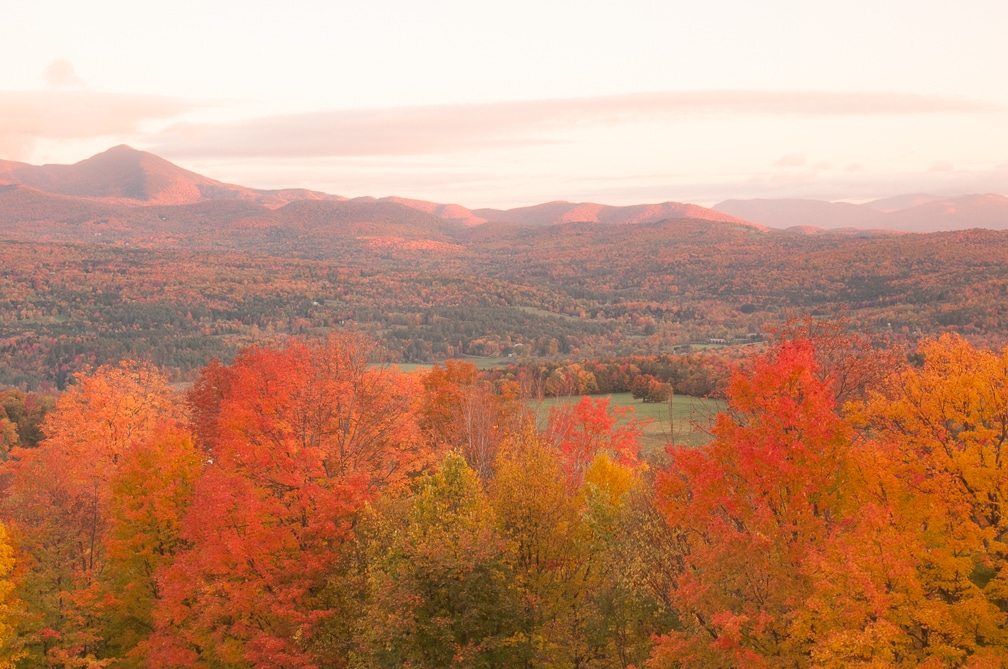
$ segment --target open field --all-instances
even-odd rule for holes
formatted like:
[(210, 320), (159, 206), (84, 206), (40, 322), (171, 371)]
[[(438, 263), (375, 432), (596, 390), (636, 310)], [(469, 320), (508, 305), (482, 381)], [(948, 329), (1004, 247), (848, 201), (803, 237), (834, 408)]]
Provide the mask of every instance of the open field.
[[(608, 398), (611, 407), (629, 407), (634, 411), (626, 419), (635, 418), (646, 423), (642, 435), (642, 453), (649, 458), (661, 453), (667, 443), (699, 445), (709, 440), (708, 427), (713, 424), (714, 418), (725, 406), (724, 401), (684, 396), (673, 396), (670, 402), (660, 403), (645, 403), (633, 398), (630, 393), (619, 393), (605, 396), (599, 396), (592, 399)], [(545, 421), (550, 408), (563, 404), (570, 404), (579, 401), (579, 397), (546, 398), (538, 403), (537, 410), (541, 421)]]
[[(501, 367), (514, 362), (513, 358), (502, 357), (458, 356), (454, 360), (470, 363), (474, 365), (480, 370), (485, 370), (497, 367)], [(394, 363), (389, 366), (393, 366), (404, 372), (411, 372), (421, 369), (428, 370), (432, 368), (435, 363)]]

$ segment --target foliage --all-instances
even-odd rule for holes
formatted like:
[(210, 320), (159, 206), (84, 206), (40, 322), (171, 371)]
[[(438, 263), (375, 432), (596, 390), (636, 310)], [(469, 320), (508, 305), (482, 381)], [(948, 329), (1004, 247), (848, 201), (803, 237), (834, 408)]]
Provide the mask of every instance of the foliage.
[[(380, 221), (329, 220), (306, 204), (280, 212), (252, 211), (241, 203), (217, 203), (164, 213), (171, 223), (154, 218), (139, 234), (116, 238), (103, 216), (84, 224), (85, 234), (58, 235), (59, 223), (5, 228), (0, 243), (0, 384), (27, 389), (62, 389), (77, 371), (129, 357), (150, 359), (174, 380), (193, 380), (211, 358), (227, 360), (251, 344), (269, 344), (289, 335), (316, 335), (349, 328), (375, 333), (393, 361), (425, 362), (470, 356), (513, 357), (513, 363), (550, 361), (556, 369), (579, 363), (583, 375), (557, 374), (550, 385), (591, 393), (591, 374), (601, 393), (629, 390), (629, 386), (612, 387), (584, 362), (595, 358), (660, 355), (717, 342), (744, 344), (761, 341), (763, 328), (796, 313), (845, 314), (857, 330), (912, 344), (922, 337), (956, 330), (985, 345), (1004, 345), (1008, 336), (1008, 283), (1000, 269), (1008, 248), (1008, 233), (976, 230), (925, 235), (841, 234), (800, 235), (704, 221), (673, 220), (641, 225), (570, 224), (540, 228), (486, 225), (471, 229), (427, 220), (419, 229)], [(718, 389), (720, 380), (697, 369), (673, 379), (647, 371), (679, 393), (703, 397)], [(118, 216), (154, 216), (148, 208), (133, 209)], [(80, 225), (80, 214), (68, 214), (66, 226)], [(256, 226), (248, 217), (266, 215)], [(306, 219), (288, 219), (298, 210)], [(208, 227), (207, 220), (228, 221)]]
[[(355, 667), (882, 667), (1002, 668), (1008, 655), (1008, 479), (1003, 451), (1008, 438), (1008, 351), (983, 350), (954, 335), (925, 341), (909, 355), (840, 328), (807, 320), (785, 323), (770, 347), (734, 368), (710, 442), (697, 446), (669, 445), (665, 463), (640, 458), (641, 424), (603, 399), (555, 400), (539, 426), (527, 407), (538, 393), (529, 373), (559, 389), (670, 378), (679, 355), (521, 367), (487, 374), (458, 361), (406, 374), (370, 363), (375, 351), (364, 338), (346, 334), (247, 348), (228, 363), (207, 365), (183, 402), (151, 364), (127, 362), (80, 375), (48, 411), (46, 399), (17, 390), (3, 393), (2, 437), (11, 450), (0, 468), (0, 667), (197, 667), (208, 669)], [(690, 369), (722, 369), (705, 358)], [(41, 419), (44, 438), (30, 437)]]
[(919, 661), (932, 660), (956, 667), (1004, 656), (1008, 650), (1008, 521), (1003, 511), (1008, 500), (1008, 467), (1004, 455), (1008, 433), (1008, 348), (999, 353), (975, 349), (961, 338), (947, 335), (924, 343), (917, 351), (924, 361), (921, 367), (906, 366), (891, 374), (881, 392), (874, 393), (864, 405), (860, 417), (879, 445), (879, 460), (891, 477), (875, 474), (886, 494), (882, 508), (891, 515), (902, 542), (897, 555), (915, 568), (915, 579), (899, 593), (908, 602), (899, 623), (907, 654)]
[(291, 340), (283, 348), (253, 348), (240, 355), (230, 367), (210, 366), (191, 394), (197, 438), (209, 462), (195, 489), (193, 504), (182, 525), (181, 538), (188, 544), (164, 575), (164, 598), (156, 616), (157, 631), (151, 643), (151, 666), (207, 666), (308, 667), (337, 660), (312, 655), (324, 646), (311, 644), (314, 631), (332, 611), (325, 606), (326, 579), (336, 570), (353, 535), (354, 515), (373, 495), (402, 487), (431, 457), (421, 443), (412, 410), (412, 384), (388, 370), (368, 367), (367, 346), (355, 337), (333, 337), (320, 341)]
[(493, 509), (488, 503), (477, 475), (458, 453), (448, 453), (437, 473), (422, 481), (399, 517), (393, 514), (382, 519), (371, 545), (370, 590), (372, 594), (366, 634), (368, 645), (365, 666), (412, 667), (523, 667), (529, 654), (527, 627), (519, 591), (513, 585), (513, 551), (495, 527)]
[(816, 547), (827, 541), (847, 509), (845, 489), (849, 430), (836, 414), (833, 394), (815, 375), (814, 351), (807, 340), (782, 344), (773, 353), (757, 360), (751, 376), (737, 374), (728, 390), (728, 412), (720, 416), (711, 444), (699, 449), (671, 448), (672, 464), (658, 482), (659, 504), (669, 524), (685, 534), (681, 570), (673, 595), (684, 628), (664, 637), (658, 657), (662, 662), (714, 666), (764, 666), (793, 663), (809, 652), (802, 639), (794, 633), (795, 621), (813, 587), (806, 569)]
[[(137, 450), (145, 447), (165, 425), (177, 425), (181, 417), (180, 407), (160, 373), (149, 365), (127, 363), (101, 368), (62, 394), (43, 425), (47, 437), (37, 449), (14, 448), (7, 466), (11, 477), (5, 507), (6, 515), (18, 534), (26, 565), (18, 592), (32, 611), (26, 638), (30, 661), (36, 665), (73, 666), (102, 663), (110, 650), (104, 633), (108, 615), (131, 615), (125, 611), (111, 612), (120, 604), (106, 600), (104, 586), (115, 566), (114, 551), (110, 553), (110, 536), (117, 524), (113, 508), (120, 503), (114, 484)], [(130, 588), (134, 578), (150, 582), (151, 574), (121, 574), (119, 583)], [(147, 487), (157, 474), (148, 470), (140, 473), (142, 486)]]
[(16, 585), (14, 581), (15, 551), (11, 544), (9, 534), (6, 528), (0, 523), (0, 669), (12, 669), (25, 654), (18, 633), (21, 620), (24, 615), (24, 607), (15, 594)]

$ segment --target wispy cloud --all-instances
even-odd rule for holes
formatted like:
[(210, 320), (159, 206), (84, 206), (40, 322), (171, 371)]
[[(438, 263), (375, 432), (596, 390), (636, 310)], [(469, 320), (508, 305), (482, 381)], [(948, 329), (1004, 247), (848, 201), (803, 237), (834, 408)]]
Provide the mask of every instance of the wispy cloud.
[(774, 167), (800, 167), (806, 165), (806, 159), (804, 155), (799, 153), (791, 153), (783, 156), (774, 163)]
[(336, 110), (273, 116), (222, 124), (176, 124), (154, 139), (152, 149), (170, 156), (192, 158), (264, 157), (281, 158), (417, 155), (558, 141), (552, 133), (568, 128), (594, 124), (616, 125), (669, 119), (729, 115), (778, 115), (829, 116), (1000, 112), (1000, 107), (986, 102), (947, 97), (896, 93), (852, 93), (764, 91), (699, 91), (643, 93), (581, 98), (474, 104), (422, 106), (361, 110)]
[[(83, 90), (48, 90), (44, 91), (0, 91), (0, 155), (18, 159), (29, 157), (37, 139), (68, 140), (87, 139), (106, 136), (119, 136), (139, 132), (144, 121), (172, 119), (195, 107), (191, 104), (178, 99), (156, 96), (105, 93)], [(72, 68), (50, 66), (47, 74), (54, 85), (75, 85), (76, 78)]]
[(50, 88), (71, 88), (84, 86), (84, 82), (77, 75), (74, 66), (69, 61), (62, 59), (58, 59), (51, 62), (44, 72), (43, 76)]
[(908, 172), (882, 174), (864, 173), (860, 169), (826, 174), (808, 170), (785, 174), (777, 173), (756, 174), (740, 178), (734, 175), (702, 181), (663, 180), (657, 179), (650, 183), (643, 179), (637, 184), (630, 183), (614, 185), (605, 181), (588, 181), (573, 196), (622, 203), (673, 199), (710, 206), (724, 199), (771, 198), (804, 198), (828, 200), (870, 200), (902, 193), (925, 192), (944, 197), (972, 193), (1008, 193), (1008, 169), (999, 168), (969, 171), (963, 170)]

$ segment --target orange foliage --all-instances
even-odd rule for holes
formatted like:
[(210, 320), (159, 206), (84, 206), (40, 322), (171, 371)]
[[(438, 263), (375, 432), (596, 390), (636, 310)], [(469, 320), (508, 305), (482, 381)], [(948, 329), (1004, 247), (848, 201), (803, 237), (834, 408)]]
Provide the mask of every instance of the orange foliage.
[(317, 599), (343, 554), (343, 544), (351, 538), (351, 515), (378, 492), (400, 487), (432, 459), (431, 453), (423, 447), (413, 411), (414, 389), (409, 377), (385, 369), (368, 367), (367, 348), (361, 339), (345, 335), (318, 342), (291, 340), (281, 348), (253, 348), (240, 355), (230, 367), (212, 366), (191, 394), (197, 436), (210, 462), (197, 486), (192, 510), (184, 521), (182, 535), (192, 548), (180, 555), (166, 575), (164, 601), (157, 618), (158, 630), (151, 644), (152, 667), (201, 666), (203, 662), (246, 663), (255, 667), (312, 667), (319, 661), (309, 649), (314, 629), (330, 613)]

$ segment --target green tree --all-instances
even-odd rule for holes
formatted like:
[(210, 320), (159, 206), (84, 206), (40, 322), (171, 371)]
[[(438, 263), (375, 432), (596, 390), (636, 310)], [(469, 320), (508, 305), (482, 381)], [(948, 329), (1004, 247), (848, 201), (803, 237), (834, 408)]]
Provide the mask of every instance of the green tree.
[(443, 460), (440, 471), (420, 482), (418, 492), (395, 512), (395, 505), (386, 506), (386, 513), (373, 519), (370, 553), (371, 604), (366, 618), (364, 666), (403, 667), (522, 667), (528, 652), (525, 617), (518, 591), (513, 585), (513, 549), (495, 529), (494, 513), (482, 489), (480, 479), (460, 454), (451, 452)]

